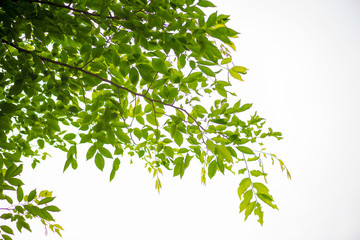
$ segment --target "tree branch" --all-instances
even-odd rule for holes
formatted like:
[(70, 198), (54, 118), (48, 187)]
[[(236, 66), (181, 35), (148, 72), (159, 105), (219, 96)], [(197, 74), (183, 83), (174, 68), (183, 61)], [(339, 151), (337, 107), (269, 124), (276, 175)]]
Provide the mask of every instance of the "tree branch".
[[(92, 16), (99, 17), (100, 17), (100, 14), (92, 13), (86, 11), (73, 8), (72, 7), (60, 4), (57, 4), (53, 2), (37, 0), (28, 0), (29, 2), (33, 2), (43, 4), (49, 5), (61, 8), (68, 9), (75, 12)], [(105, 18), (113, 19), (117, 19), (122, 20), (124, 19), (114, 16), (108, 16)]]
[[(142, 97), (143, 98), (151, 102), (152, 103), (156, 102), (161, 104), (165, 106), (168, 106), (183, 112), (192, 119), (193, 119), (196, 124), (201, 130), (205, 131), (206, 130), (202, 127), (200, 122), (190, 114), (187, 110), (159, 100), (153, 99), (143, 94), (139, 93), (138, 93), (127, 88), (119, 85), (111, 81), (91, 72), (85, 70), (79, 67), (77, 67), (67, 64), (63, 63), (44, 57), (37, 55), (41, 60), (45, 61), (75, 70), (82, 72), (88, 75), (92, 76), (110, 84), (116, 87), (116, 88), (124, 90), (136, 96)], [(10, 43), (6, 40), (2, 40), (2, 43), (4, 43), (13, 47), (19, 51), (29, 54), (35, 53), (34, 52), (21, 48), (12, 43)]]

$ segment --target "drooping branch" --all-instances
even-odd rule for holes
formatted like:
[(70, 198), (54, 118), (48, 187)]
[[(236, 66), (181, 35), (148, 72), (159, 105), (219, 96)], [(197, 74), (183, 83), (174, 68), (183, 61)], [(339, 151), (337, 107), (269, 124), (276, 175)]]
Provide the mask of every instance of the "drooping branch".
[[(156, 102), (162, 104), (162, 105), (171, 107), (185, 113), (187, 116), (191, 118), (202, 131), (206, 130), (202, 127), (200, 122), (189, 113), (186, 109), (176, 106), (172, 104), (166, 103), (162, 101), (154, 99), (149, 97), (144, 94), (138, 93), (127, 88), (119, 85), (115, 83), (96, 74), (79, 67), (74, 66), (47, 58), (39, 55), (37, 55), (41, 60), (49, 62), (58, 65), (74, 70), (79, 71), (86, 74), (94, 77), (99, 79), (104, 82), (106, 82), (116, 87), (116, 88), (124, 90), (134, 95), (134, 96), (138, 96), (143, 98), (151, 102), (152, 103)], [(2, 43), (12, 46), (20, 52), (21, 52), (29, 54), (35, 53), (17, 46), (16, 45), (5, 40), (2, 40)]]

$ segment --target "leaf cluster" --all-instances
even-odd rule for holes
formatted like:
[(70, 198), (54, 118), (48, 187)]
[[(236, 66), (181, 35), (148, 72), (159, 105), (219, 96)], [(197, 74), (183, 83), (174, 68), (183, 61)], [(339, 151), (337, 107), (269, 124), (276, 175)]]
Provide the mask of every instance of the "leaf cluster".
[[(269, 137), (281, 138), (281, 133), (264, 128), (265, 121), (256, 112), (246, 119), (243, 113), (251, 108), (252, 104), (242, 104), (240, 100), (233, 104), (227, 100), (229, 96), (236, 96), (236, 92), (232, 92), (233, 79), (242, 81), (247, 68), (233, 64), (230, 49), (235, 50), (235, 46), (231, 39), (237, 37), (238, 32), (226, 26), (230, 16), (214, 12), (208, 18), (203, 11), (204, 8), (215, 7), (210, 1), (180, 0), (123, 0), (117, 1), (75, 0), (69, 1), (49, 0), (9, 0), (0, 2), (0, 168), (1, 198), (13, 204), (5, 191), (18, 191), (18, 201), (22, 201), (21, 188), (23, 184), (17, 176), (21, 173), (23, 158), (32, 158), (32, 168), (50, 155), (45, 151), (49, 145), (66, 152), (63, 170), (78, 168), (78, 145), (87, 146), (86, 160), (94, 161), (96, 167), (102, 171), (108, 164), (111, 168), (110, 181), (114, 179), (122, 161), (127, 158), (143, 160), (146, 167), (155, 179), (155, 187), (159, 192), (161, 188), (160, 176), (165, 169), (182, 178), (191, 162), (196, 159), (202, 164), (201, 182), (205, 184), (207, 178), (212, 178), (218, 173), (230, 172), (239, 176), (247, 171), (250, 175), (241, 181), (238, 192), (241, 199), (240, 211), (245, 210), (246, 217), (254, 211), (262, 225), (263, 214), (258, 199), (275, 208), (272, 197), (261, 183), (252, 182), (251, 177), (266, 177), (260, 155), (263, 151), (256, 152), (254, 147), (263, 145), (263, 139)], [(61, 227), (49, 223), (54, 220), (49, 213), (57, 207), (37, 207), (54, 199), (50, 197), (37, 198), (36, 193), (31, 192), (26, 199), (27, 205), (18, 205), (24, 211), (5, 216), (12, 220), (19, 214), (40, 218), (53, 230), (60, 234)], [(259, 162), (259, 168), (250, 170), (247, 162)], [(5, 225), (1, 230), (9, 234), (10, 230)], [(282, 169), (286, 168), (280, 159)], [(207, 105), (202, 104), (205, 98)]]

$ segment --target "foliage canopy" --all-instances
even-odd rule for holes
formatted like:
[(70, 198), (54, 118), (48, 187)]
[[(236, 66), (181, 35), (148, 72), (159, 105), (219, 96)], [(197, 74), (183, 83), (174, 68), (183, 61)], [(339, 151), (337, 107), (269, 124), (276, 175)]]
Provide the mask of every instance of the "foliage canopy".
[(239, 184), (240, 212), (245, 212), (245, 220), (252, 212), (259, 217), (258, 221), (263, 224), (262, 202), (277, 210), (266, 184), (266, 173), (261, 159), (268, 157), (278, 160), (282, 170), (287, 170), (282, 161), (273, 154), (264, 152), (263, 139), (269, 137), (281, 138), (281, 133), (264, 128), (265, 120), (255, 113), (244, 120), (243, 112), (251, 108), (252, 104), (242, 104), (240, 100), (234, 103), (228, 103), (228, 96), (236, 96), (236, 92), (231, 92), (232, 81), (241, 81), (247, 69), (233, 63), (229, 49), (236, 50), (232, 40), (238, 33), (226, 26), (230, 16), (215, 12), (207, 17), (202, 8), (215, 7), (210, 1), (178, 0), (48, 0), (6, 0), (0, 2), (0, 165), (0, 202), (10, 204), (0, 218), (9, 221), (9, 225), (0, 226), (2, 239), (10, 239), (13, 233), (10, 222), (14, 222), (19, 232), (24, 228), (30, 231), (28, 219), (39, 218), (44, 225), (61, 235), (61, 226), (56, 223), (50, 212), (59, 212), (59, 208), (49, 204), (55, 199), (50, 191), (24, 193), (22, 189), (23, 183), (20, 177), (24, 163), (31, 159), (33, 168), (48, 156), (47, 147), (52, 146), (66, 152), (64, 171), (70, 167), (77, 169), (77, 150), (80, 143), (88, 147), (86, 158), (93, 161), (98, 169), (103, 170), (106, 164), (112, 163), (110, 182), (119, 168), (121, 159), (141, 159), (155, 179), (155, 188), (161, 190), (160, 176), (166, 169), (181, 178), (192, 161), (197, 160), (202, 164), (201, 181), (205, 186), (207, 178), (212, 178), (215, 174), (229, 172), (243, 177)]

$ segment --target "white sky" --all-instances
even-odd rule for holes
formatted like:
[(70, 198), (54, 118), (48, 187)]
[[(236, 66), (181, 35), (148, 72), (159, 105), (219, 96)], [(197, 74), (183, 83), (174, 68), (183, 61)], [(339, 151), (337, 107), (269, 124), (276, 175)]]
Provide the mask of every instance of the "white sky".
[[(360, 239), (359, 203), (360, 161), (358, 152), (360, 141), (358, 119), (360, 111), (359, 103), (360, 77), (359, 65), (360, 61), (360, 2), (356, 0), (305, 0), (301, 1), (283, 0), (212, 0), (218, 7), (215, 11), (231, 15), (230, 26), (241, 33), (236, 42), (238, 51), (234, 57), (237, 63), (250, 69), (237, 91), (244, 102), (252, 102), (254, 107), (273, 129), (282, 131), (285, 139), (279, 142), (272, 142), (268, 149), (283, 159), (292, 173), (293, 180), (287, 180), (285, 173), (281, 173), (278, 165), (272, 167), (269, 161), (265, 166), (270, 173), (269, 189), (281, 211), (265, 208), (263, 228), (257, 222), (257, 217), (251, 216), (245, 223), (243, 214), (238, 214), (239, 201), (236, 190), (241, 178), (229, 175), (224, 177), (218, 174), (204, 187), (200, 184), (200, 167), (195, 164), (191, 165), (181, 181), (166, 173), (162, 178), (163, 189), (160, 196), (154, 188), (154, 181), (144, 168), (142, 163), (130, 165), (125, 158), (113, 182), (109, 183), (110, 161), (104, 173), (97, 170), (94, 163), (85, 161), (85, 156), (79, 156), (79, 168), (75, 171), (70, 169), (62, 175), (65, 155), (56, 155), (39, 165), (35, 171), (27, 170), (23, 176), (28, 191), (34, 188), (53, 190), (57, 197), (55, 203), (63, 210), (54, 217), (65, 229), (62, 239), (128, 239), (155, 239), (159, 240), (202, 239), (303, 240), (334, 239), (351, 240)], [(32, 221), (33, 233), (18, 234), (15, 238), (20, 240), (37, 239), (60, 239), (52, 232), (45, 238), (43, 226)]]

